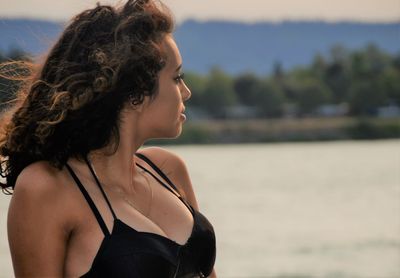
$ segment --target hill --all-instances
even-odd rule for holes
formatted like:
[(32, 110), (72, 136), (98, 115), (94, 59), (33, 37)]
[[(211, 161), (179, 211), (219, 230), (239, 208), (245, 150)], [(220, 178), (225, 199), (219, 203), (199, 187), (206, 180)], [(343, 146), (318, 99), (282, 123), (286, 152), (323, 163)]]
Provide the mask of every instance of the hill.
[(64, 24), (60, 23), (40, 20), (18, 19), (0, 19), (0, 50), (4, 52), (12, 48), (19, 48), (25, 51), (36, 55), (44, 53), (53, 43), (62, 30)]
[[(400, 52), (400, 23), (382, 24), (353, 23), (347, 22), (338, 23), (314, 22), (287, 22), (277, 23), (263, 22), (252, 24), (219, 21), (203, 22), (189, 20), (178, 26), (175, 35), (183, 56), (185, 69), (205, 74), (212, 66), (217, 65), (230, 73), (235, 74), (245, 71), (253, 71), (259, 74), (264, 74), (270, 72), (276, 62), (281, 63), (284, 69), (289, 69), (295, 66), (308, 64), (317, 52), (326, 55), (333, 45), (339, 44), (350, 49), (361, 48), (372, 42), (387, 52), (394, 54)], [(31, 53), (37, 54), (45, 52), (61, 32), (63, 24), (52, 22), (34, 20), (0, 19), (0, 50), (5, 51), (11, 47), (19, 47)]]
[(227, 71), (233, 73), (249, 70), (253, 70), (261, 74), (271, 70), (275, 62), (280, 62), (286, 70), (297, 65), (308, 64), (317, 52), (327, 54), (332, 46), (340, 44), (351, 50), (363, 47), (372, 42), (390, 53), (400, 52), (400, 23), (388, 24), (335, 23), (315, 22), (283, 22), (278, 24), (268, 23), (247, 24), (228, 22), (209, 22), (201, 23), (193, 21), (187, 21), (178, 28), (176, 37), (188, 68), (193, 68), (200, 72), (205, 72), (211, 66), (215, 64), (221, 65)]

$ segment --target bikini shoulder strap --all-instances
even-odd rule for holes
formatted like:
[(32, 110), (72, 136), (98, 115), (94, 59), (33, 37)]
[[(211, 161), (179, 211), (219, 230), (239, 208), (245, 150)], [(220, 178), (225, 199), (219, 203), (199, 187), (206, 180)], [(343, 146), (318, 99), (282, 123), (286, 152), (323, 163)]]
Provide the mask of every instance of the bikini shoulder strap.
[(101, 215), (93, 201), (83, 185), (80, 181), (79, 179), (70, 166), (66, 163), (66, 166), (69, 172), (83, 195), (95, 216), (99, 225), (103, 232), (105, 236), (109, 236), (111, 234), (110, 233)]

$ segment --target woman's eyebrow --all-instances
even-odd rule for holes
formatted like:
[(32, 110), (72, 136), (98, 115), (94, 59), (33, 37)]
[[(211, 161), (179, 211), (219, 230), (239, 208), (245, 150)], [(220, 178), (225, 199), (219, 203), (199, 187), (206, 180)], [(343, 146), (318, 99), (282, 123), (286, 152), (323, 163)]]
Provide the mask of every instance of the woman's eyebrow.
[(180, 70), (182, 66), (182, 65), (181, 63), (175, 71), (176, 72)]

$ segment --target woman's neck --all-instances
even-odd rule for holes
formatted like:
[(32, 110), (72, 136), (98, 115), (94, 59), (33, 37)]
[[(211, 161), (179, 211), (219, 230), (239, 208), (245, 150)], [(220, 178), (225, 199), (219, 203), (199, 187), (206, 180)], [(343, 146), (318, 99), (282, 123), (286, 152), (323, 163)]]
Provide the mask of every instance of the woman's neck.
[(130, 186), (132, 179), (139, 176), (139, 171), (136, 165), (136, 158), (134, 154), (144, 143), (145, 139), (140, 137), (139, 127), (136, 121), (122, 119), (119, 130), (119, 142), (116, 151), (113, 153), (113, 145), (108, 146), (105, 148), (90, 153), (89, 158), (90, 161), (95, 168), (97, 174), (100, 181), (106, 183), (115, 185), (127, 190), (131, 190)]

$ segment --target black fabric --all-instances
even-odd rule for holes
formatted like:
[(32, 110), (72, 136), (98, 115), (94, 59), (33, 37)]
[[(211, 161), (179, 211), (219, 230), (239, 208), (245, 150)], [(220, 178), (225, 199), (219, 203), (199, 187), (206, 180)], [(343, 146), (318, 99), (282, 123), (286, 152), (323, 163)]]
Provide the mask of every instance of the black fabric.
[[(195, 209), (183, 198), (144, 167), (136, 163), (141, 168), (153, 176), (158, 182), (181, 200), (189, 209), (193, 217), (193, 226), (191, 234), (187, 242), (182, 245), (166, 237), (154, 233), (138, 231), (118, 219), (89, 162), (85, 160), (114, 217), (113, 229), (110, 233), (93, 201), (76, 175), (68, 164), (66, 166), (93, 212), (105, 236), (95, 257), (90, 270), (81, 277), (162, 278), (186, 278), (205, 277), (211, 274), (215, 261), (216, 251), (215, 233), (212, 226), (205, 216)], [(142, 154), (136, 154), (147, 163), (173, 188), (178, 192), (177, 188), (168, 178), (152, 161)]]
[(95, 179), (96, 183), (98, 186), (112, 214), (114, 219), (116, 219), (117, 218), (115, 213), (101, 185), (98, 179), (96, 174), (95, 173), (93, 168), (89, 162), (87, 158), (88, 157), (85, 157), (85, 161), (88, 166), (90, 171), (92, 175)]
[(109, 236), (110, 234), (107, 227), (102, 218), (94, 203), (90, 197), (88, 193), (76, 175), (68, 164), (66, 164), (66, 166), (74, 180), (78, 186), (93, 212), (105, 236)]

